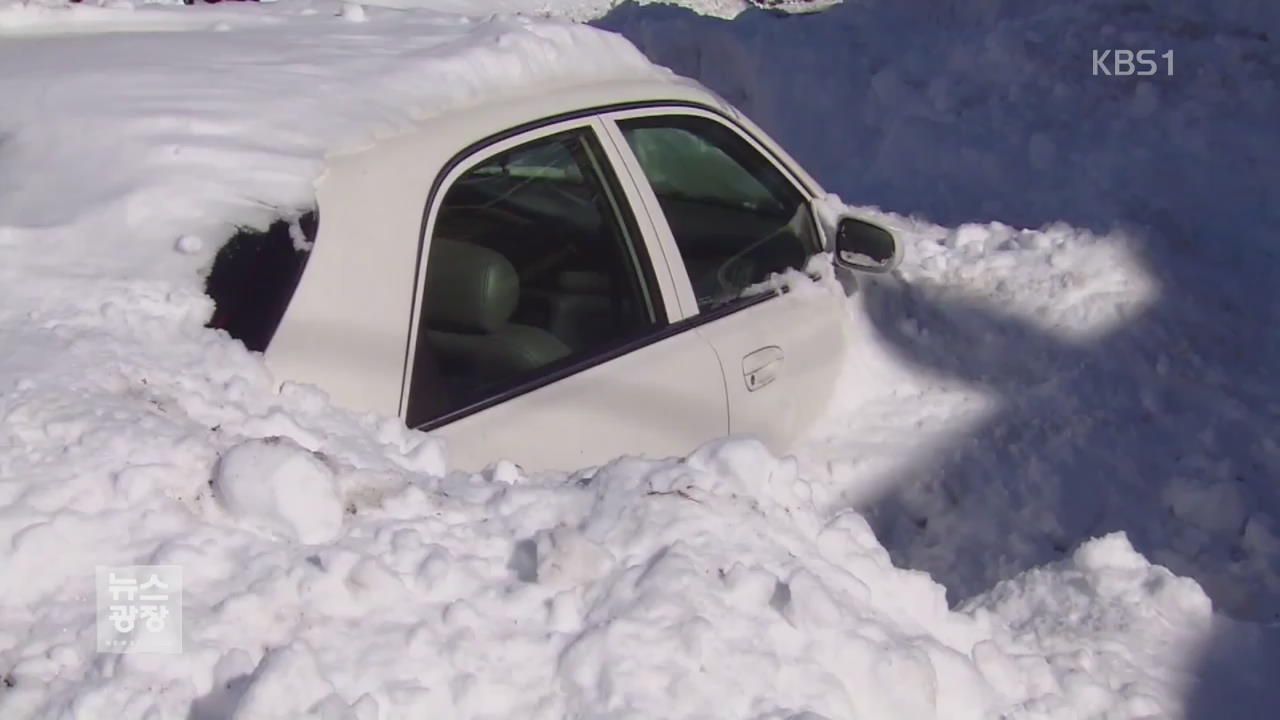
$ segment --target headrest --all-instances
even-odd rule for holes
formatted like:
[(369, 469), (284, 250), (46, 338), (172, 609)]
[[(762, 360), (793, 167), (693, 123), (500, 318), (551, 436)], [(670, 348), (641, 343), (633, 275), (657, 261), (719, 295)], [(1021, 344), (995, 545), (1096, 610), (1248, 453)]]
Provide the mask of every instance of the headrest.
[(426, 325), (432, 329), (468, 333), (492, 333), (505, 325), (515, 310), (519, 294), (519, 278), (514, 266), (501, 254), (485, 247), (435, 236), (431, 242), (425, 283), (424, 316)]

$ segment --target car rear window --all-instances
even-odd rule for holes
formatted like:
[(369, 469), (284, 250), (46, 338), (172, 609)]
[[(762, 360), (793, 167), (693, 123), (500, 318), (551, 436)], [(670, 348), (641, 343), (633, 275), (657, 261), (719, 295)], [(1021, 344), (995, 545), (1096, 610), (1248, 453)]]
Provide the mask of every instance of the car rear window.
[(266, 350), (285, 312), (303, 272), (318, 230), (318, 213), (312, 210), (292, 218), (280, 218), (265, 230), (241, 229), (218, 251), (206, 283), (206, 292), (215, 302), (215, 310), (208, 326), (225, 330), (233, 337), (243, 342), (248, 349), (261, 352)]

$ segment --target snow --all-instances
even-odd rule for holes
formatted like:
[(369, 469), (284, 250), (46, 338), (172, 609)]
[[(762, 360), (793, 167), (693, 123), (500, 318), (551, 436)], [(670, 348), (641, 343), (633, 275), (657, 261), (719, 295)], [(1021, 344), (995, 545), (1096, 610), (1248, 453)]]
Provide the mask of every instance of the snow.
[[(621, 10), (611, 18), (658, 60), (698, 74), (762, 121), (831, 188), (904, 237), (908, 255), (893, 276), (864, 277), (848, 308), (855, 345), (829, 415), (794, 456), (776, 457), (751, 438), (716, 439), (685, 459), (619, 458), (603, 466), (532, 475), (501, 459), (479, 474), (451, 470), (445, 445), (392, 419), (335, 408), (316, 388), (274, 382), (256, 354), (202, 326), (211, 309), (196, 273), (236, 224), (265, 221), (266, 205), (302, 206), (325, 149), (368, 140), (422, 116), (498, 94), (658, 72), (622, 39), (561, 21), (299, 0), (257, 6), (0, 8), (0, 263), (0, 716), (87, 718), (719, 717), (740, 719), (1268, 717), (1275, 704), (1276, 628), (1265, 625), (1280, 596), (1277, 420), (1274, 261), (1275, 85), (1250, 16), (1273, 38), (1278, 13), (1241, 3), (1179, 2), (1167, 17), (1135, 6), (1113, 32), (1176, 47), (1187, 83), (1099, 84), (1084, 71), (1044, 73), (1045, 63), (1088, 62), (1079, 51), (1111, 4), (859, 3), (787, 20), (749, 11), (730, 24), (671, 9)], [(171, 564), (184, 568), (184, 652), (177, 655), (95, 654), (94, 565)]]
[(249, 524), (260, 525), (278, 536), (308, 544), (327, 543), (337, 538), (342, 525), (343, 507), (338, 496), (332, 470), (318, 457), (287, 438), (273, 436), (234, 446), (220, 457), (211, 482), (212, 491), (227, 512)]
[[(222, 19), (229, 15), (232, 22), (244, 22), (247, 18), (236, 9), (197, 7), (195, 13), (182, 7), (184, 0), (100, 0), (92, 4), (71, 4), (70, 0), (7, 0), (8, 7), (0, 15), (0, 34), (63, 34), (83, 32), (201, 29), (220, 31), (231, 29)], [(563, 18), (580, 22), (598, 19), (626, 0), (366, 0), (362, 2), (347, 0), (288, 0), (286, 14), (326, 14), (334, 6), (339, 16), (351, 22), (365, 22), (366, 9), (399, 11), (426, 10), (448, 15), (481, 18), (497, 15)], [(706, 16), (730, 19), (757, 6), (782, 14), (818, 12), (837, 4), (842, 0), (630, 0), (639, 4), (675, 4)], [(186, 13), (182, 15), (154, 12), (167, 7)], [(124, 13), (141, 7), (149, 11), (145, 13)], [(279, 0), (260, 0), (272, 4)]]

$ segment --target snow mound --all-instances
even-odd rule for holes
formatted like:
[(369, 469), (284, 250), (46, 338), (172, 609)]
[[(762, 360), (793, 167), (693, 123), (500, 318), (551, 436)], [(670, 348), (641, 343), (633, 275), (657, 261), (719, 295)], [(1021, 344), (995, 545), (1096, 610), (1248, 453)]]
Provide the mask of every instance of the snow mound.
[[(1210, 600), (1194, 581), (1174, 576), (1164, 568), (1151, 565), (1133, 549), (1124, 534), (1113, 534), (1081, 545), (1069, 560), (1005, 581), (964, 607), (964, 612), (1008, 630), (1009, 645), (1023, 648), (1008, 653), (1026, 674), (1039, 672), (1056, 678), (1056, 691), (1031, 698), (1020, 705), (1020, 712), (1042, 717), (1170, 717), (1170, 707), (1156, 689), (1172, 685), (1191, 686), (1189, 680), (1200, 673), (1201, 648), (1212, 633), (1213, 619)], [(1009, 670), (1008, 659), (982, 654), (980, 663), (996, 674)]]
[[(944, 589), (923, 573), (895, 568), (860, 514), (825, 512), (826, 487), (751, 439), (711, 442), (685, 460), (620, 459), (590, 471), (530, 476), (503, 462), (480, 474), (441, 473), (439, 448), (428, 439), (372, 417), (350, 417), (301, 387), (273, 396), (253, 373), (254, 359), (228, 342), (169, 331), (179, 348), (130, 345), (127, 331), (116, 336), (118, 350), (136, 364), (88, 373), (94, 355), (57, 359), (2, 407), (25, 452), (4, 454), (9, 488), (23, 489), (0, 515), (7, 564), (25, 582), (3, 597), (3, 617), (22, 620), (0, 626), (0, 660), (9, 682), (0, 705), (5, 716), (130, 717), (414, 717), (433, 712), (458, 717), (652, 716), (737, 718), (844, 717), (922, 718), (1069, 717), (1112, 700), (1118, 718), (1177, 707), (1178, 678), (1151, 671), (1144, 660), (1159, 650), (1176, 655), (1204, 634), (1209, 608), (1197, 586), (1149, 565), (1118, 536), (1087, 544), (1067, 563), (1011, 580), (959, 612), (948, 609)], [(180, 563), (185, 569), (183, 654), (95, 656), (92, 596), (93, 564)], [(1105, 634), (1080, 623), (1105, 618)], [(1152, 623), (1154, 606), (1173, 626)], [(96, 352), (112, 346), (100, 338), (88, 346)]]
[(218, 461), (211, 484), (214, 495), (231, 515), (259, 524), (285, 537), (309, 544), (331, 541), (339, 534), (343, 517), (343, 506), (338, 496), (332, 470), (318, 457), (287, 438), (269, 437), (245, 442), (230, 448)]

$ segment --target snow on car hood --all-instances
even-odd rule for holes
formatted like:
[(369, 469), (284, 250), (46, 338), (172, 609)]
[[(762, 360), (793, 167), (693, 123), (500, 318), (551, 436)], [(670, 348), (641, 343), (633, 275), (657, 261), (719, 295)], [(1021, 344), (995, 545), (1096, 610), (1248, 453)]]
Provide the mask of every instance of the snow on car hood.
[[(346, 10), (334, 5), (282, 2), (270, 7), (64, 11), (68, 27), (106, 13), (170, 13), (179, 32), (20, 36), (0, 48), (0, 440), (0, 716), (86, 718), (351, 718), (484, 717), (948, 718), (1166, 715), (1176, 705), (1185, 670), (1155, 657), (1192, 658), (1214, 620), (1200, 587), (1146, 562), (1119, 534), (1088, 543), (1060, 563), (1014, 578), (955, 612), (929, 575), (895, 568), (862, 516), (832, 509), (834, 490), (749, 439), (717, 440), (684, 459), (619, 459), (603, 467), (535, 475), (500, 460), (480, 474), (450, 472), (446, 447), (392, 418), (347, 412), (312, 387), (276, 384), (257, 356), (202, 325), (210, 310), (193, 271), (220, 233), (265, 211), (254, 203), (303, 203), (323, 149), (489, 93), (527, 91), (564, 77), (603, 79), (656, 72), (627, 43), (607, 34), (555, 21)], [(169, 564), (184, 569), (182, 652), (174, 655), (96, 653), (95, 565)], [(31, 11), (0, 10), (1, 25)]]

